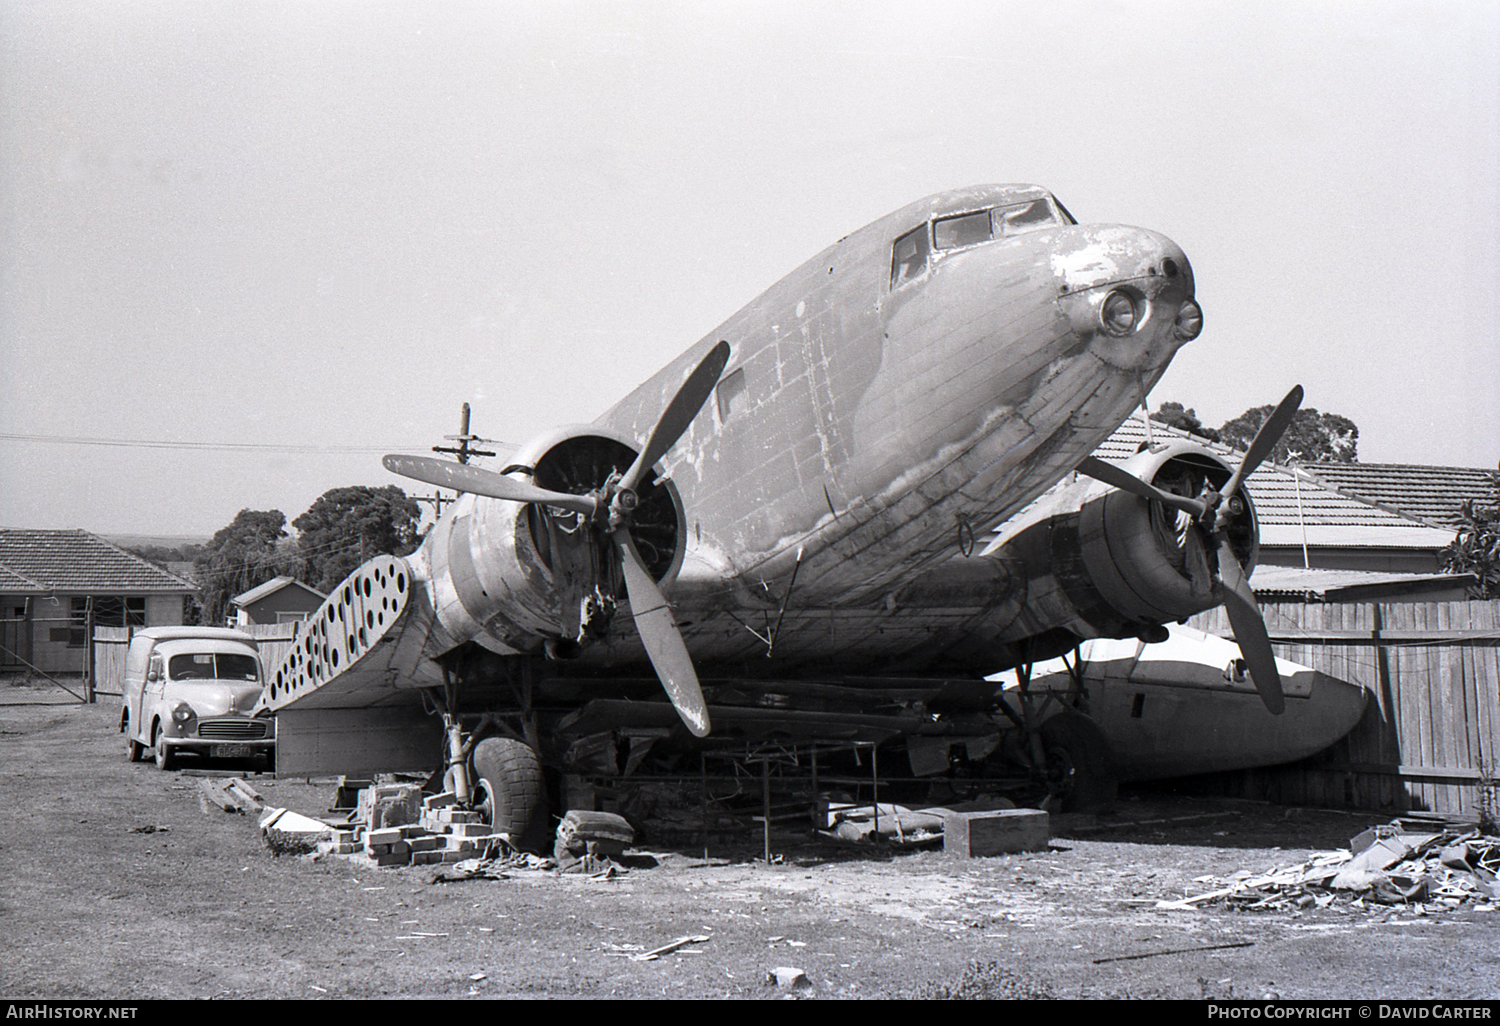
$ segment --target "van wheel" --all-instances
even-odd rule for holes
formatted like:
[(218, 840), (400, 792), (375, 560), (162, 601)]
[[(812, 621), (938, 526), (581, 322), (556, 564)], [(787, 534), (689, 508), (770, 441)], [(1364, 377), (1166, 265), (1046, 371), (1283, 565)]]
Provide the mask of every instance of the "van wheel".
[(158, 727), (155, 740), (155, 762), (157, 770), (166, 771), (176, 769), (176, 761), (165, 741), (165, 736)]
[(145, 747), (133, 738), (130, 733), (129, 715), (127, 711), (122, 718), (122, 731), (127, 734), (127, 744), (126, 753), (128, 761), (132, 763), (137, 763), (142, 761), (144, 757)]
[(478, 781), (475, 798), (478, 807), (495, 832), (508, 834), (514, 846), (524, 851), (541, 852), (547, 849), (550, 834), (545, 802), (542, 767), (537, 752), (522, 742), (508, 737), (489, 737), (480, 742), (473, 751), (472, 762)]

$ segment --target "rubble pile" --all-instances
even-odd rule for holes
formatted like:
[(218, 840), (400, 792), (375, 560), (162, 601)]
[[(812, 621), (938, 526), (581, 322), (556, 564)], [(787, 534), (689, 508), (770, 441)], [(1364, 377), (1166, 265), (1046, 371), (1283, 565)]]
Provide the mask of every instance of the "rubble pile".
[(349, 856), (362, 855), (380, 867), (452, 863), (482, 857), (496, 848), (510, 850), (509, 835), (494, 833), (480, 812), (457, 808), (455, 795), (449, 792), (423, 797), (420, 786), (408, 784), (375, 785), (361, 790), (351, 826), (331, 828), (331, 837), (318, 843), (319, 852)]
[(1452, 911), (1466, 906), (1486, 912), (1500, 906), (1500, 837), (1486, 836), (1476, 829), (1416, 832), (1398, 820), (1366, 831), (1352, 840), (1349, 849), (1323, 852), (1298, 865), (1275, 869), (1257, 877), (1242, 870), (1228, 887), (1174, 901), (1158, 901), (1156, 908), (1182, 910), (1213, 904), (1247, 910), (1328, 908), (1338, 902), (1356, 911), (1374, 907), (1403, 906), (1424, 914)]

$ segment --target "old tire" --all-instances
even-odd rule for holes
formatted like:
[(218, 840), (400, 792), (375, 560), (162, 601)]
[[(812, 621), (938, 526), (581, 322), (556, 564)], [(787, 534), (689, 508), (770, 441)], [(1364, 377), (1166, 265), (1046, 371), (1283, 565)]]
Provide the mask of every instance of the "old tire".
[(176, 769), (176, 761), (170, 749), (166, 744), (164, 733), (158, 728), (155, 737), (154, 745), (155, 753), (155, 764), (157, 769), (163, 771)]
[(1077, 712), (1069, 711), (1052, 717), (1041, 725), (1040, 734), (1046, 759), (1049, 793), (1060, 801), (1061, 812), (1097, 812), (1111, 807), (1117, 798), (1118, 781), (1108, 740), (1095, 721)]
[(542, 765), (537, 753), (525, 743), (506, 737), (491, 737), (480, 741), (473, 751), (472, 764), (481, 787), (476, 787), (478, 804), (495, 832), (507, 834), (515, 846), (525, 851), (542, 853), (550, 850), (551, 833), (546, 812)]

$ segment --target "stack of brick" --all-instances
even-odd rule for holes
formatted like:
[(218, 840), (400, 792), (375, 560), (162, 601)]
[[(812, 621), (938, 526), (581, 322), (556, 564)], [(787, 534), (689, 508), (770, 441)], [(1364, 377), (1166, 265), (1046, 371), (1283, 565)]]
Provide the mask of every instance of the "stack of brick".
[(363, 855), (380, 867), (453, 863), (482, 856), (494, 842), (509, 843), (505, 835), (494, 833), (479, 812), (458, 808), (452, 792), (424, 797), (415, 785), (382, 785), (361, 790), (353, 828), (335, 830), (326, 850), (338, 855)]

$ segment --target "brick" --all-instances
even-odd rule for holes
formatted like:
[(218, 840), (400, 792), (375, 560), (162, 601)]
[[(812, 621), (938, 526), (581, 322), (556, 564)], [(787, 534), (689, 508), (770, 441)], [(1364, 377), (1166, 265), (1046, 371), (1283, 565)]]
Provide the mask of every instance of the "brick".
[(366, 843), (371, 846), (378, 845), (389, 845), (402, 840), (402, 831), (397, 827), (371, 830), (366, 833)]
[(443, 843), (441, 837), (430, 835), (410, 838), (407, 842), (413, 852), (423, 852), (433, 850), (442, 847)]
[(469, 823), (453, 824), (451, 832), (455, 836), (472, 838), (489, 834), (492, 829), (489, 824), (481, 823)]
[(456, 795), (452, 792), (444, 792), (440, 794), (430, 795), (423, 799), (423, 805), (424, 809), (431, 810), (443, 808), (452, 805), (456, 803)]
[(367, 844), (364, 849), (366, 853), (373, 856), (378, 855), (385, 855), (390, 853), (392, 847), (388, 844)]
[(390, 853), (371, 855), (370, 858), (377, 866), (383, 867), (409, 865), (411, 857), (409, 853), (398, 854)]
[(1030, 809), (1002, 809), (978, 812), (944, 812), (944, 851), (962, 858), (985, 857), (1002, 854), (1046, 849), (1050, 832), (1049, 816), (1045, 811)]

